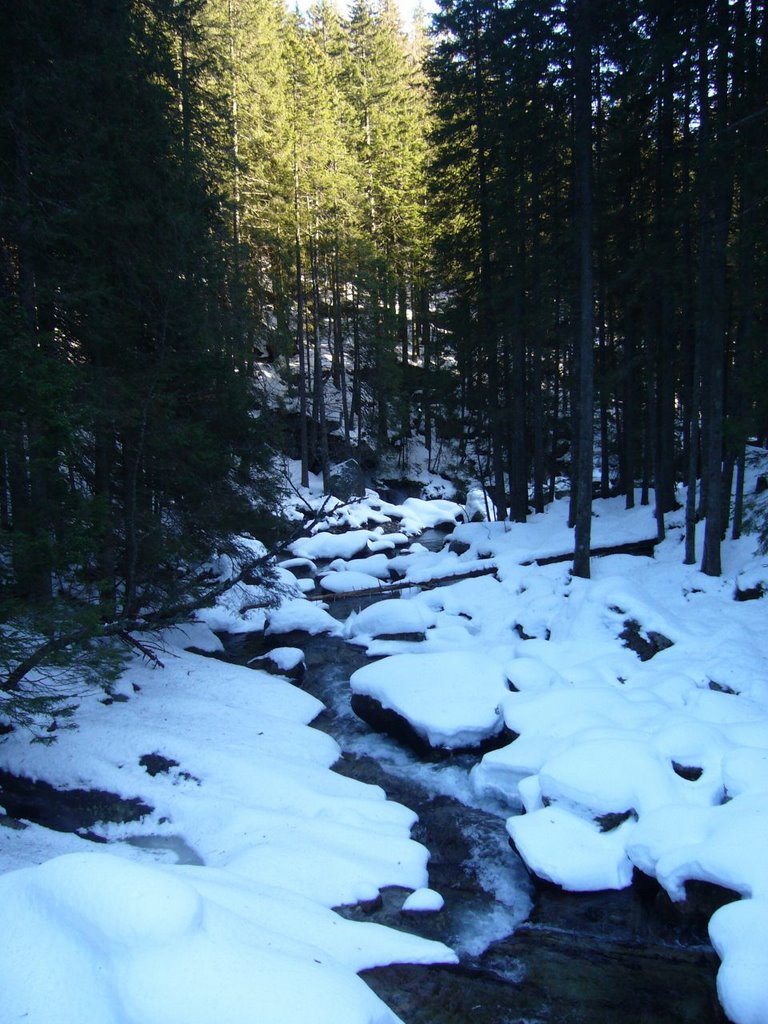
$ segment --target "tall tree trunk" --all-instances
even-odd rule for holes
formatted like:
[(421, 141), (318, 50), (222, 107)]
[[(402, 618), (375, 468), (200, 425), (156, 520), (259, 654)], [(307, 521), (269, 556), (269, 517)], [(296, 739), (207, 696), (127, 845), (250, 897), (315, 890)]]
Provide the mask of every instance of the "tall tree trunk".
[(687, 489), (685, 509), (685, 545), (684, 564), (693, 565), (696, 561), (697, 488), (700, 442), (701, 369), (701, 361), (699, 339), (695, 338), (692, 376), (688, 408), (688, 438), (687, 461)]
[(498, 337), (492, 309), (491, 276), (490, 201), (489, 193), (487, 159), (485, 83), (481, 51), (481, 28), (478, 15), (475, 11), (472, 29), (474, 109), (476, 132), (475, 160), (477, 179), (477, 199), (478, 205), (480, 258), (478, 294), (478, 322), (479, 342), (484, 352), (488, 383), (488, 415), (492, 497), (498, 521), (506, 518), (507, 508), (504, 479), (504, 442), (500, 404), (501, 394), (498, 361)]
[(343, 427), (346, 447), (349, 447), (351, 427), (350, 421), (349, 398), (347, 390), (346, 358), (344, 344), (344, 336), (341, 307), (341, 290), (339, 260), (338, 240), (336, 240), (332, 264), (332, 309), (334, 362), (337, 368), (338, 378), (335, 382), (341, 394)]
[(730, 190), (725, 150), (725, 128), (727, 120), (728, 51), (727, 36), (728, 0), (717, 0), (717, 24), (718, 34), (714, 80), (714, 111), (709, 70), (708, 39), (706, 18), (707, 4), (702, 2), (699, 50), (699, 99), (701, 115), (700, 136), (702, 167), (702, 238), (700, 269), (702, 303), (699, 327), (701, 333), (704, 380), (704, 411), (707, 425), (703, 473), (706, 484), (706, 525), (701, 569), (706, 575), (717, 576), (721, 574), (721, 541), (723, 533), (723, 447), (726, 310), (726, 255)]
[(312, 421), (316, 431), (316, 452), (320, 461), (324, 491), (328, 493), (330, 486), (330, 468), (324, 388), (324, 379), (322, 369), (322, 350), (320, 326), (321, 305), (320, 296), (318, 244), (317, 225), (310, 237), (310, 269), (312, 285), (314, 370), (313, 409)]
[(624, 342), (626, 372), (623, 383), (623, 432), (624, 470), (626, 497), (626, 509), (635, 508), (635, 478), (636, 474), (635, 451), (635, 382), (633, 378), (633, 370), (636, 358), (636, 340), (633, 325), (627, 330)]
[(675, 249), (677, 236), (674, 204), (675, 72), (674, 50), (672, 44), (675, 31), (673, 4), (658, 4), (657, 38), (660, 60), (657, 81), (656, 182), (654, 212), (655, 263), (654, 288), (656, 299), (656, 313), (652, 331), (656, 385), (654, 427), (654, 479), (659, 535), (663, 540), (664, 526), (663, 514), (677, 508), (674, 481), (674, 424), (675, 374), (677, 355), (674, 302), (678, 260)]
[(574, 121), (574, 155), (576, 194), (576, 225), (579, 262), (579, 307), (578, 334), (575, 344), (579, 354), (575, 394), (577, 434), (577, 464), (575, 468), (576, 494), (573, 575), (585, 578), (590, 578), (590, 561), (593, 448), (593, 335), (594, 331), (592, 245), (592, 176), (591, 0), (571, 0), (573, 27)]
[(294, 186), (294, 208), (295, 230), (294, 248), (296, 292), (296, 339), (299, 363), (299, 438), (301, 469), (301, 485), (306, 488), (309, 484), (309, 449), (307, 427), (308, 402), (307, 397), (307, 375), (305, 341), (304, 333), (305, 301), (302, 259), (302, 247), (299, 186), (299, 166), (294, 143), (294, 164), (293, 168)]

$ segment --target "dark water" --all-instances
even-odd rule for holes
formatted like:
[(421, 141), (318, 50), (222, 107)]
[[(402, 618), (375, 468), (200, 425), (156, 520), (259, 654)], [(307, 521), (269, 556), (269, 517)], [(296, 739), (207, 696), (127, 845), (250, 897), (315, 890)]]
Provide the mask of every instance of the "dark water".
[[(402, 914), (403, 890), (384, 890), (379, 907), (339, 908), (348, 917), (379, 922), (446, 942), (461, 955), (459, 967), (400, 965), (363, 972), (367, 982), (407, 1024), (456, 1024), (483, 1020), (484, 1024), (572, 1023), (577, 1024), (714, 1024), (725, 1020), (717, 1001), (714, 980), (719, 962), (708, 941), (705, 922), (720, 893), (701, 891), (695, 904), (675, 909), (651, 880), (619, 893), (571, 894), (535, 882), (507, 840), (503, 809), (477, 805), (467, 779), (474, 759), (466, 754), (449, 761), (423, 762), (388, 738), (373, 733), (350, 710), (348, 678), (368, 658), (336, 638), (298, 634), (272, 638), (273, 645), (302, 647), (308, 669), (302, 686), (323, 701), (327, 708), (313, 724), (335, 736), (344, 753), (334, 770), (382, 787), (390, 797), (414, 809), (420, 817), (413, 836), (430, 849), (430, 886), (444, 895), (445, 909), (437, 914)], [(229, 656), (242, 663), (264, 650), (262, 637), (225, 637)], [(350, 610), (336, 602), (333, 612), (341, 618)]]

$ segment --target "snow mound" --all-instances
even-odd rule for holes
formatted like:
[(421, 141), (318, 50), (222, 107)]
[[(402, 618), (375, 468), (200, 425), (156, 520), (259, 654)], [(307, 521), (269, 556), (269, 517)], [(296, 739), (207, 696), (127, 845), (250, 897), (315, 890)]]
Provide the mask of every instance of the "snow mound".
[(492, 658), (475, 653), (457, 651), (453, 653), (409, 654), (396, 655), (365, 666), (352, 675), (350, 682), (353, 693), (371, 697), (406, 720), (416, 732), (433, 746), (451, 749), (478, 745), (484, 740), (499, 733), (504, 726), (500, 704), (506, 690), (504, 673), (500, 664)]
[(403, 912), (438, 912), (442, 910), (444, 906), (444, 900), (442, 896), (434, 890), (427, 888), (421, 888), (411, 893), (404, 902), (402, 908)]
[[(68, 855), (0, 877), (0, 898), (15, 927), (0, 934), (0, 973), (4, 1018), (49, 1021), (54, 1006), (57, 1024), (121, 1024), (128, 1019), (148, 1024), (250, 1024), (255, 1018), (281, 1024), (310, 1020), (319, 1024), (338, 1024), (339, 1020), (364, 1024), (395, 1024), (397, 1019), (353, 972), (392, 956), (381, 928), (341, 920), (295, 898), (288, 901), (267, 889), (202, 869), (161, 868), (129, 863), (105, 853)], [(402, 935), (395, 942), (400, 957), (454, 959), (444, 946)]]
[(351, 570), (347, 571), (334, 571), (326, 573), (321, 579), (320, 583), (322, 588), (330, 593), (341, 594), (362, 591), (375, 590), (381, 586), (381, 581), (378, 577), (362, 572)]
[(362, 641), (379, 636), (424, 632), (436, 622), (436, 616), (422, 600), (387, 599), (376, 602), (358, 613), (352, 613), (344, 625), (344, 635), (348, 638)]
[(559, 885), (566, 890), (581, 891), (594, 891), (625, 888), (631, 883), (633, 867), (625, 852), (626, 838), (634, 826), (630, 821), (610, 832), (601, 832), (596, 824), (575, 816), (554, 805), (520, 816), (507, 819), (507, 829), (518, 851), (528, 865), (539, 877)]

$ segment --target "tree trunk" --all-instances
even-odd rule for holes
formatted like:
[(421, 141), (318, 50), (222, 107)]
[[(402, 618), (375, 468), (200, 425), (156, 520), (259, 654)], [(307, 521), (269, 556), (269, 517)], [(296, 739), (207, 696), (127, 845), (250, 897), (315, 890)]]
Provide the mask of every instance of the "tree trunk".
[(298, 389), (299, 393), (299, 425), (301, 473), (301, 487), (309, 487), (309, 450), (307, 428), (308, 403), (307, 398), (307, 374), (304, 329), (305, 303), (303, 274), (299, 187), (299, 166), (294, 143), (294, 158), (293, 175), (294, 179), (295, 259), (296, 305), (296, 342), (298, 351), (299, 367)]
[(572, 0), (573, 32), (574, 116), (574, 155), (576, 194), (576, 225), (579, 260), (579, 304), (578, 335), (575, 343), (579, 354), (575, 393), (577, 436), (576, 495), (573, 574), (583, 578), (590, 578), (590, 560), (593, 447), (593, 334), (594, 328), (592, 246), (592, 182), (591, 37), (591, 0)]
[(728, 11), (727, 0), (718, 0), (718, 46), (715, 60), (714, 111), (712, 105), (706, 14), (707, 4), (702, 3), (699, 47), (699, 99), (701, 115), (700, 139), (702, 165), (702, 237), (700, 268), (702, 306), (699, 327), (701, 333), (704, 380), (704, 411), (707, 425), (703, 472), (706, 483), (706, 525), (701, 569), (706, 575), (717, 576), (721, 574), (721, 541), (723, 533), (723, 443), (726, 312), (726, 256), (730, 191), (726, 162), (724, 131), (727, 119), (727, 89), (728, 51), (726, 35)]

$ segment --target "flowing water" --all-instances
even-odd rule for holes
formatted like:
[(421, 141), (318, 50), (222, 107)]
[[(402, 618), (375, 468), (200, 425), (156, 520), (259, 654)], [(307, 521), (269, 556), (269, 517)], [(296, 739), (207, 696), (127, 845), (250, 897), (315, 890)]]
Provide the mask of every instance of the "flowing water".
[[(385, 890), (378, 905), (339, 909), (353, 919), (376, 921), (446, 942), (461, 955), (459, 967), (398, 965), (364, 972), (367, 983), (409, 1024), (520, 1024), (572, 1022), (576, 1024), (713, 1024), (724, 1020), (716, 996), (714, 981), (718, 961), (706, 937), (706, 909), (676, 911), (653, 884), (620, 892), (572, 895), (534, 881), (508, 842), (503, 820), (510, 811), (477, 801), (467, 778), (475, 757), (462, 754), (449, 760), (423, 761), (388, 737), (373, 733), (350, 709), (348, 677), (368, 660), (364, 654), (336, 638), (298, 634), (273, 638), (273, 646), (291, 645), (303, 648), (307, 671), (302, 685), (327, 706), (314, 725), (333, 735), (344, 753), (334, 770), (382, 787), (390, 797), (415, 810), (420, 817), (412, 835), (430, 849), (429, 884), (445, 897), (445, 908), (439, 913), (402, 914), (403, 890)], [(243, 664), (266, 648), (264, 637), (241, 636), (224, 637), (229, 657)], [(354, 597), (331, 607), (342, 618), (356, 606)]]

